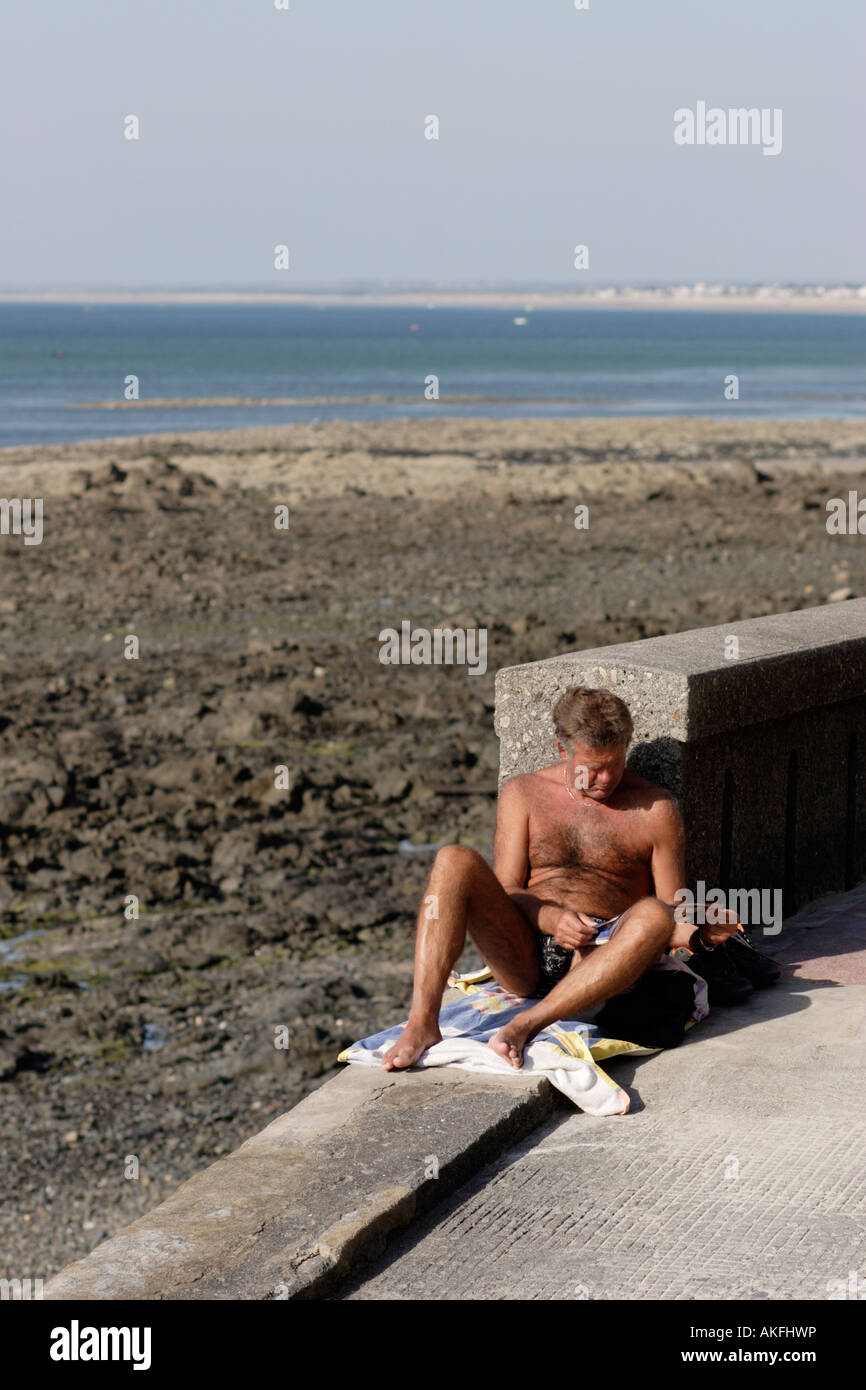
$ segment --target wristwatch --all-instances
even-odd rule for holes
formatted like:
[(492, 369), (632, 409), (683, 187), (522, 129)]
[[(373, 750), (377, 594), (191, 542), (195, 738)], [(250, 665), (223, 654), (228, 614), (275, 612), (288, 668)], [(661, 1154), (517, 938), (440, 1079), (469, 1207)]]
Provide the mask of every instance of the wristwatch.
[(700, 952), (708, 953), (718, 949), (720, 942), (713, 946), (707, 945), (701, 936), (701, 926), (698, 926), (692, 934), (689, 940), (688, 947), (692, 953)]

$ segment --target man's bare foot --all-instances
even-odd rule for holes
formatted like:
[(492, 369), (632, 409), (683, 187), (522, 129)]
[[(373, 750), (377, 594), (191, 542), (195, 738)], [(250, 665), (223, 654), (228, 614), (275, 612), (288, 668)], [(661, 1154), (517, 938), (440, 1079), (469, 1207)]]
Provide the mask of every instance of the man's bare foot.
[(520, 1015), (500, 1030), (489, 1040), (488, 1046), (505, 1058), (514, 1069), (520, 1069), (523, 1064), (523, 1049), (537, 1030), (533, 1030), (527, 1022), (523, 1021), (525, 1015)]
[(382, 1067), (387, 1070), (406, 1068), (414, 1064), (424, 1051), (443, 1040), (437, 1024), (414, 1025), (410, 1022), (392, 1047), (383, 1056)]

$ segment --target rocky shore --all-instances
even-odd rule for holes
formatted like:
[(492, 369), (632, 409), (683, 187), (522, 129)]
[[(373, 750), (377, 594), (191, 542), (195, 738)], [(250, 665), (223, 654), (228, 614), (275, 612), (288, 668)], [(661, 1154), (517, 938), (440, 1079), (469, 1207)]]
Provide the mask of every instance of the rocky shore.
[[(0, 496), (44, 498), (43, 543), (0, 535), (0, 1146), (3, 1154), (0, 1277), (46, 1277), (130, 1220), (332, 1074), (340, 1047), (397, 1019), (409, 1001), (414, 912), (434, 845), (451, 841), (490, 848), (499, 756), (492, 728), (494, 671), (563, 651), (810, 606), (866, 593), (863, 538), (826, 532), (826, 502), (858, 487), (866, 459), (866, 423), (680, 420), (443, 421), (315, 424), (0, 451)], [(423, 627), (487, 628), (487, 669), (380, 664), (379, 633), (406, 620)], [(274, 527), (279, 505), (289, 507), (289, 529)], [(588, 528), (575, 528), (575, 507), (587, 507)]]

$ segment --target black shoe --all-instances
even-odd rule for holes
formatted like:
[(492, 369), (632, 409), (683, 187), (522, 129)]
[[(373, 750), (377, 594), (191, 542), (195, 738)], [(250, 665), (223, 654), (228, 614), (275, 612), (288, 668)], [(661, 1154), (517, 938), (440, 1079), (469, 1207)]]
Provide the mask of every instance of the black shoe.
[(754, 988), (762, 988), (776, 983), (780, 977), (781, 969), (771, 958), (761, 954), (751, 946), (747, 936), (741, 932), (737, 932), (727, 941), (725, 949), (736, 971), (750, 981)]
[(710, 951), (698, 950), (691, 955), (688, 961), (689, 968), (706, 980), (708, 987), (708, 1001), (711, 1006), (733, 1005), (744, 1001), (753, 991), (753, 983), (741, 973), (728, 952), (727, 943)]

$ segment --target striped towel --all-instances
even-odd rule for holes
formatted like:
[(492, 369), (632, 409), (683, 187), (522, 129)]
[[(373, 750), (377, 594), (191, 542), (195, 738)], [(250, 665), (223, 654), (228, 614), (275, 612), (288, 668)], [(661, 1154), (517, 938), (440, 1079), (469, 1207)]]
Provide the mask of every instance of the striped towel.
[[(486, 1045), (491, 1037), (534, 1001), (511, 994), (493, 980), (491, 972), (486, 968), (463, 975), (451, 975), (448, 984), (460, 990), (466, 998), (444, 1006), (438, 1018), (442, 1041), (425, 1051), (414, 1067), (455, 1066), (472, 1071), (504, 1075), (544, 1075), (581, 1110), (594, 1115), (625, 1114), (629, 1108), (629, 1095), (602, 1070), (599, 1062), (618, 1055), (647, 1055), (660, 1049), (605, 1037), (595, 1023), (569, 1019), (546, 1026), (525, 1048), (523, 1070), (517, 1072), (507, 1061)], [(406, 1020), (351, 1045), (339, 1054), (338, 1061), (380, 1067), (382, 1058), (406, 1026)], [(696, 1005), (693, 1022), (707, 1014), (705, 983), (696, 976)], [(658, 965), (662, 968), (682, 968), (681, 963), (666, 955)]]

